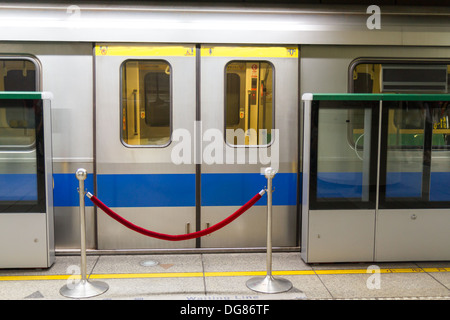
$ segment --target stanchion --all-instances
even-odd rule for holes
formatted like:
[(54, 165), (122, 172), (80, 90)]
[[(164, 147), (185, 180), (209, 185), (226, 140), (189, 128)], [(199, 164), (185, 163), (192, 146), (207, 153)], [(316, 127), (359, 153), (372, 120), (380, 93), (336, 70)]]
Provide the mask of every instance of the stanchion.
[(68, 283), (60, 289), (60, 294), (66, 297), (73, 298), (86, 298), (96, 296), (106, 292), (109, 288), (108, 284), (100, 281), (88, 281), (86, 275), (86, 245), (85, 200), (84, 202), (85, 192), (84, 181), (87, 177), (87, 171), (81, 168), (76, 171), (76, 177), (79, 181), (79, 200), (80, 206), (79, 210), (80, 214), (81, 238), (81, 280), (77, 283)]
[(246, 284), (248, 288), (254, 291), (265, 293), (275, 293), (286, 292), (292, 288), (292, 283), (288, 280), (280, 278), (274, 278), (272, 275), (272, 180), (275, 175), (275, 171), (270, 167), (265, 169), (265, 176), (267, 179), (267, 254), (266, 256), (267, 272), (265, 277), (257, 277), (249, 279)]

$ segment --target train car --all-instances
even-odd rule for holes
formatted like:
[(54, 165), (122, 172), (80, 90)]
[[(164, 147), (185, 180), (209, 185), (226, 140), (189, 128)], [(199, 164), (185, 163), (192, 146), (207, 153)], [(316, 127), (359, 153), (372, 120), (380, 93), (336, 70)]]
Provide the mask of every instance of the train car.
[[(57, 254), (70, 254), (80, 247), (77, 184), (74, 173), (80, 166), (88, 170), (87, 189), (125, 218), (142, 227), (165, 233), (180, 234), (201, 230), (224, 219), (266, 185), (260, 168), (275, 166), (273, 243), (275, 250), (300, 250), (302, 244), (301, 173), (303, 137), (302, 93), (450, 93), (450, 12), (449, 8), (400, 7), (268, 5), (165, 4), (145, 3), (135, 6), (116, 2), (112, 4), (0, 4), (0, 91), (47, 91), (52, 93), (52, 123), (55, 245)], [(205, 251), (226, 252), (263, 250), (266, 242), (265, 217), (265, 200), (261, 200), (250, 212), (224, 229), (203, 238), (179, 242), (169, 242), (145, 237), (121, 226), (87, 202), (87, 248), (96, 253)], [(391, 170), (398, 173), (393, 179), (405, 172), (422, 172), (423, 163), (419, 147), (423, 141), (423, 114), (407, 107), (393, 112), (389, 125)], [(336, 159), (324, 171), (352, 172), (351, 163), (358, 160), (364, 115), (354, 110), (328, 114), (331, 137), (321, 147), (325, 150), (338, 150)], [(449, 204), (449, 141), (448, 104), (433, 114), (433, 163), (435, 196)], [(18, 141), (13, 147), (4, 141), (0, 147), (3, 174), (9, 171), (8, 163), (32, 148), (26, 126), (26, 115), (0, 109), (0, 129)], [(407, 179), (412, 187), (396, 189), (404, 198), (415, 197), (419, 191), (414, 187), (421, 175), (411, 174)]]

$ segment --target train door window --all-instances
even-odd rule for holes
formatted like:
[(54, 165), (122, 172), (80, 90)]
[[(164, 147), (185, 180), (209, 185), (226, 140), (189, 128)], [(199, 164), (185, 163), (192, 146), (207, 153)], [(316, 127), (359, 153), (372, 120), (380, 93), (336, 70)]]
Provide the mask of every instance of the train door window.
[(122, 128), (121, 133), (123, 143), (127, 146), (158, 146), (162, 147), (166, 146), (170, 143), (171, 129), (171, 67), (168, 62), (159, 60), (128, 60), (123, 63), (121, 68), (122, 76), (122, 114)]
[[(0, 107), (0, 150), (29, 150), (33, 149), (35, 141), (35, 134), (34, 125), (35, 117), (33, 109), (22, 105), (21, 100), (5, 100)], [(8, 57), (2, 59), (0, 56), (0, 91), (38, 91), (38, 70), (36, 62), (28, 58), (16, 58)]]
[(271, 134), (274, 127), (274, 99), (273, 95), (274, 71), (273, 65), (267, 62), (257, 61), (234, 61), (227, 64), (225, 74), (225, 118), (226, 142), (230, 145), (268, 145), (272, 141)]

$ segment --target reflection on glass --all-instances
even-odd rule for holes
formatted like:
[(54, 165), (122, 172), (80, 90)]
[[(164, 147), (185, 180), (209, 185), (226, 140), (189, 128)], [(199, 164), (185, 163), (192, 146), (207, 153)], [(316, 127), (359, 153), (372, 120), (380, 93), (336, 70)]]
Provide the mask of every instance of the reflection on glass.
[[(318, 118), (318, 138), (317, 161), (317, 201), (336, 200), (344, 200), (357, 202), (361, 201), (365, 202), (369, 201), (370, 185), (370, 167), (372, 112), (371, 108), (363, 108), (362, 113), (361, 126), (353, 131), (355, 144), (349, 144), (343, 146), (342, 141), (347, 141), (347, 128), (349, 121), (349, 109), (345, 107), (346, 102), (341, 108), (320, 108)], [(337, 104), (342, 102), (332, 102)]]
[(415, 101), (400, 101), (402, 102), (385, 103), (385, 107), (389, 105), (387, 149), (386, 197), (387, 198), (422, 198), (422, 180), (425, 119), (426, 115), (423, 102)]
[(38, 144), (37, 137), (42, 137), (42, 121), (41, 106), (36, 100), (11, 100), (0, 100), (0, 109), (2, 112), (0, 134), (0, 212), (38, 212), (38, 185), (38, 163), (43, 161), (43, 149), (42, 142)]
[[(38, 114), (38, 106), (31, 100), (18, 100), (9, 99), (0, 101), (0, 212), (16, 212), (17, 210), (32, 211), (33, 209), (21, 207), (25, 205), (35, 206), (38, 202), (38, 193), (37, 160), (38, 156), (36, 150), (36, 132), (42, 128), (42, 120)], [(0, 60), (0, 91), (37, 91), (37, 72), (35, 64), (31, 61), (24, 59), (6, 58)]]

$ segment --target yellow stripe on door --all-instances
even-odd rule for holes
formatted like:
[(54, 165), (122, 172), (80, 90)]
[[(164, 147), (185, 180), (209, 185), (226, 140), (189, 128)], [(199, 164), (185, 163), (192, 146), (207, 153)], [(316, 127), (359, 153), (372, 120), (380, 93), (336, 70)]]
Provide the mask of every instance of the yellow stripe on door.
[[(104, 44), (97, 44), (95, 48), (95, 56), (127, 56), (146, 57), (183, 56), (188, 56), (195, 57), (196, 53), (195, 46), (191, 45), (180, 46), (170, 45), (126, 45)], [(263, 47), (249, 46), (245, 47), (239, 46), (234, 47), (222, 46), (201, 46), (201, 57), (220, 57), (253, 58), (298, 58), (298, 48), (294, 47)]]
[(195, 57), (195, 46), (185, 46), (163, 45), (154, 46), (142, 45), (129, 45), (131, 46), (123, 45), (97, 44), (95, 48), (95, 56), (132, 56), (141, 57), (146, 56), (151, 57), (180, 56)]
[(257, 47), (253, 46), (243, 47), (238, 46), (234, 47), (220, 46), (202, 46), (201, 51), (201, 57), (232, 57), (255, 58), (298, 58), (298, 48), (294, 47)]

